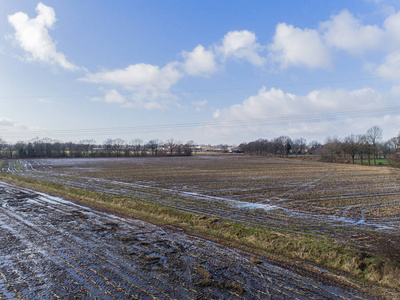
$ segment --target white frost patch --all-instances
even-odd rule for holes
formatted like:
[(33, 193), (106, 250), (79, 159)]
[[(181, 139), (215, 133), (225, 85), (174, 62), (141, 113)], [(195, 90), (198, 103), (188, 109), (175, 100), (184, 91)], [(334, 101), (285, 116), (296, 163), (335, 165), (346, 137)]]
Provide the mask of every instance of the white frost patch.
[(254, 203), (237, 201), (238, 202), (237, 205), (239, 208), (259, 209), (263, 209), (263, 210), (267, 211), (275, 209), (281, 209), (281, 208), (275, 205), (271, 205), (258, 203)]

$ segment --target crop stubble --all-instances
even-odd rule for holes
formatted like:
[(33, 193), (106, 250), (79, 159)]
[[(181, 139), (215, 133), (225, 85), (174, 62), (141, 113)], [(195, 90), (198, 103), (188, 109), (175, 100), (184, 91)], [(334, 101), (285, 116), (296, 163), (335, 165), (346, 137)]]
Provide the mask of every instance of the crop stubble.
[[(400, 175), (398, 170), (388, 168), (346, 165), (336, 165), (298, 160), (236, 156), (205, 156), (199, 157), (131, 158), (105, 159), (49, 159), (10, 161), (4, 171), (17, 173), (21, 175), (53, 181), (69, 186), (97, 191), (103, 193), (140, 199), (149, 203), (153, 203), (196, 214), (203, 214), (242, 223), (259, 228), (266, 228), (284, 232), (305, 233), (330, 237), (366, 250), (386, 252), (392, 255), (396, 253), (400, 245), (399, 236), (400, 221), (399, 186)], [(224, 286), (240, 291), (240, 287), (246, 286), (243, 281), (238, 281), (238, 285), (230, 283)], [(210, 290), (209, 278), (203, 277), (201, 283)], [(141, 261), (156, 262), (151, 257), (143, 256)], [(202, 273), (202, 268), (194, 267), (197, 273)]]
[(28, 160), (16, 163), (19, 167), (10, 169), (23, 175), (55, 181), (75, 187), (89, 189), (105, 193), (139, 198), (146, 201), (198, 214), (205, 214), (247, 223), (256, 226), (263, 226), (300, 232), (326, 234), (363, 246), (357, 239), (350, 239), (348, 232), (355, 232), (363, 237), (373, 235), (393, 244), (398, 242), (397, 232), (400, 228), (400, 207), (399, 202), (400, 174), (397, 170), (384, 167), (375, 167), (344, 165), (336, 165), (306, 161), (268, 158), (210, 156), (208, 157), (189, 157), (140, 158), (57, 160)]
[(353, 291), (347, 291), (321, 279), (308, 277), (273, 264), (264, 259), (253, 263), (251, 255), (242, 251), (230, 249), (206, 240), (189, 236), (137, 220), (122, 218), (83, 207), (61, 199), (1, 182), (0, 187), (0, 242), (2, 246), (0, 253), (0, 297), (8, 299), (65, 299), (69, 298), (106, 299), (210, 299), (217, 298), (242, 299), (277, 299), (294, 298), (305, 299), (314, 298), (360, 299), (366, 297)]

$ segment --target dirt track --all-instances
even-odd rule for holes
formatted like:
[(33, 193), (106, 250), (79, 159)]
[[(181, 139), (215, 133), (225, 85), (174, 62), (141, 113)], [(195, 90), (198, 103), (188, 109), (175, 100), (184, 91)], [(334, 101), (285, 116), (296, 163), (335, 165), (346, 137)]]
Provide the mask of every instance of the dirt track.
[(75, 298), (100, 299), (129, 299), (133, 298), (148, 299), (213, 299), (217, 298), (234, 299), (286, 299), (290, 298), (307, 299), (366, 299), (367, 297), (334, 285), (328, 281), (314, 276), (309, 278), (292, 270), (285, 269), (265, 260), (254, 262), (249, 254), (181, 233), (149, 224), (138, 220), (125, 219), (89, 209), (61, 199), (0, 182), (0, 246), (0, 298), (11, 299), (71, 299)]

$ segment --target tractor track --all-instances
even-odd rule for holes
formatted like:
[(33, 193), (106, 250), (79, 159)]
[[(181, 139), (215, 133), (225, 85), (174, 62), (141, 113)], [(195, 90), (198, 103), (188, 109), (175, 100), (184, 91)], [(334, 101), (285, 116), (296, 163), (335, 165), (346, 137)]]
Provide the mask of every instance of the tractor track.
[(264, 259), (258, 265), (251, 262), (251, 255), (245, 252), (228, 248), (212, 242), (137, 220), (118, 217), (84, 207), (62, 199), (4, 183), (0, 183), (0, 298), (9, 299), (70, 299), (74, 298), (95, 299), (211, 299), (219, 298), (232, 299), (369, 299), (356, 291), (345, 289), (311, 274), (306, 275), (276, 265)]

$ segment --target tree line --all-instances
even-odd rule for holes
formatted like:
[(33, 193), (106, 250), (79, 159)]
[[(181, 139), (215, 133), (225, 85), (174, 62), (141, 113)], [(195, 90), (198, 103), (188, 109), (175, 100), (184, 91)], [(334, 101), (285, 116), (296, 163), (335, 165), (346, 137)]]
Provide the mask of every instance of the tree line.
[(40, 139), (36, 138), (26, 142), (20, 141), (14, 143), (8, 143), (0, 138), (0, 156), (8, 158), (37, 158), (86, 157), (111, 157), (150, 156), (163, 156), (172, 155), (188, 156), (192, 155), (194, 144), (192, 140), (184, 144), (171, 138), (165, 142), (155, 139), (149, 141), (145, 143), (140, 139), (135, 139), (128, 142), (120, 138), (105, 140), (102, 144), (98, 144), (93, 140), (83, 140), (77, 143), (71, 142), (63, 142), (47, 138)]
[[(235, 151), (249, 155), (284, 157), (304, 155), (313, 155), (323, 161), (354, 163), (358, 159), (362, 164), (377, 165), (377, 158), (389, 158), (391, 163), (400, 165), (400, 134), (386, 141), (382, 141), (383, 130), (378, 126), (373, 126), (363, 134), (351, 134), (342, 139), (335, 137), (328, 137), (323, 145), (316, 140), (309, 143), (304, 138), (292, 139), (286, 135), (271, 139), (259, 139), (255, 141), (240, 144)], [(119, 138), (106, 140), (101, 144), (97, 144), (93, 139), (76, 142), (63, 142), (47, 138), (35, 138), (27, 142), (21, 141), (14, 143), (8, 143), (0, 138), (0, 157), (13, 158), (48, 158), (71, 157), (119, 157), (142, 156), (191, 156), (195, 146), (192, 140), (184, 144), (171, 138), (164, 142), (158, 139), (149, 140), (146, 144), (141, 138), (128, 141)]]
[(328, 137), (323, 145), (313, 140), (310, 144), (303, 138), (293, 140), (287, 136), (282, 136), (269, 140), (265, 139), (261, 139), (247, 143), (240, 144), (238, 148), (239, 151), (249, 155), (270, 155), (284, 157), (291, 155), (314, 155), (318, 156), (320, 160), (330, 162), (355, 163), (356, 158), (362, 164), (377, 165), (377, 158), (389, 158), (391, 163), (400, 165), (400, 134), (386, 141), (382, 141), (382, 136), (383, 130), (378, 126), (373, 126), (363, 134), (351, 134), (342, 139), (335, 137)]

